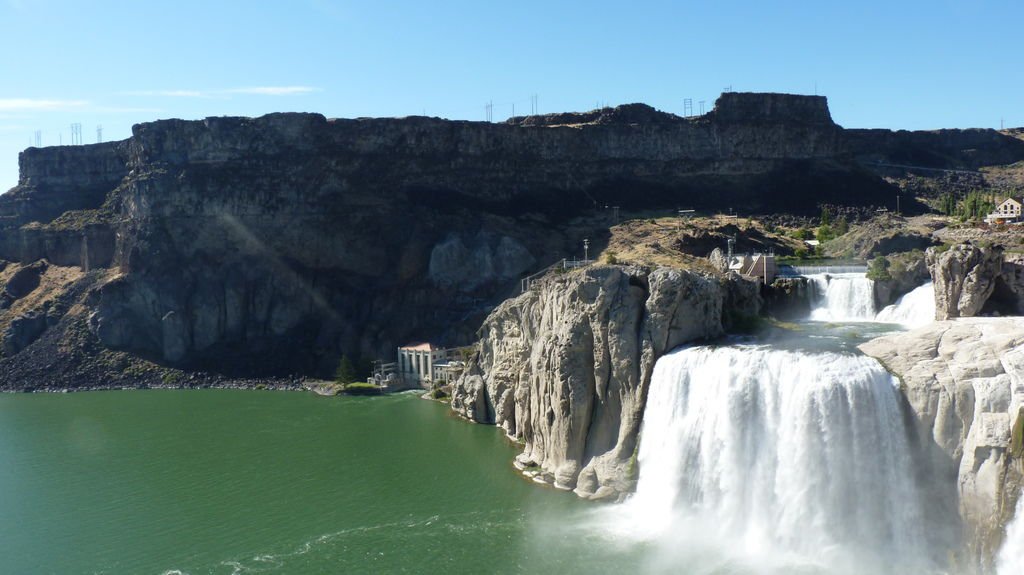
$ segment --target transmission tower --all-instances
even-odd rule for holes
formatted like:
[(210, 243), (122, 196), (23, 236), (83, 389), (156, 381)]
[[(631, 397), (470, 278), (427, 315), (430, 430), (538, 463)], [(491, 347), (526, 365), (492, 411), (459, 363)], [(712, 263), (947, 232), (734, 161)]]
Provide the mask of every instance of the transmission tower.
[(42, 147), (42, 134), (41, 130), (36, 130), (34, 133), (34, 146), (38, 148), (38, 147)]
[(96, 129), (96, 143), (102, 143), (103, 141), (103, 129), (102, 125), (98, 125)]
[(81, 123), (72, 123), (71, 126), (71, 145), (81, 145), (82, 143)]
[(683, 103), (684, 113), (684, 117), (691, 117), (693, 114), (693, 102), (691, 98), (686, 98)]

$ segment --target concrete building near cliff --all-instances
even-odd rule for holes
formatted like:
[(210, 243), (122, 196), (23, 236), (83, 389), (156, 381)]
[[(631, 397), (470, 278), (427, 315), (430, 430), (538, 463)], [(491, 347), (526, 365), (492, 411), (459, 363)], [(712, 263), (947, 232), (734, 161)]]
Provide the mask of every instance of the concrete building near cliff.
[(463, 362), (453, 360), (459, 349), (445, 349), (429, 343), (415, 343), (399, 347), (397, 351), (397, 371), (405, 385), (429, 388), (434, 384), (447, 384), (457, 373), (461, 372)]

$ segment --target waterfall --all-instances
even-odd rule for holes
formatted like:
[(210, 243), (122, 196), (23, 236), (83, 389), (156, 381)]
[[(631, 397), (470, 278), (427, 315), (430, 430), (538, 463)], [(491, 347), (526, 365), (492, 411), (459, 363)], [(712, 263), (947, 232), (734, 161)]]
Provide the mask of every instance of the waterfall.
[(1024, 573), (1024, 493), (1019, 498), (1014, 518), (1007, 528), (1006, 537), (997, 558), (997, 575), (1019, 575)]
[(811, 282), (814, 301), (810, 319), (817, 321), (844, 322), (853, 321), (872, 321), (875, 316), (873, 282), (860, 273), (850, 273), (848, 274), (820, 274), (807, 276)]
[(931, 281), (898, 298), (895, 304), (885, 307), (876, 317), (877, 322), (900, 324), (908, 328), (913, 328), (923, 326), (935, 320), (935, 302), (934, 287)]
[(700, 545), (712, 547), (695, 560), (724, 557), (716, 568), (699, 571), (710, 573), (923, 573), (929, 564), (923, 516), (895, 380), (872, 358), (834, 353), (804, 353), (755, 346), (693, 347), (664, 356), (655, 366), (645, 413), (638, 459), (640, 473), (636, 494), (622, 506), (618, 520), (607, 527), (657, 542), (668, 556), (661, 569), (696, 559), (679, 556)]

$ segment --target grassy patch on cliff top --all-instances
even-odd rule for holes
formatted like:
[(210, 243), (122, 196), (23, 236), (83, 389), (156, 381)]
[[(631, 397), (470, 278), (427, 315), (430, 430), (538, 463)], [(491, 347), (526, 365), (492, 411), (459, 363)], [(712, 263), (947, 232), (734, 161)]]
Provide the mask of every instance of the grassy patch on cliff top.
[(715, 271), (705, 257), (716, 247), (725, 252), (727, 248), (727, 239), (731, 236), (736, 236), (737, 241), (735, 249), (737, 253), (774, 250), (778, 253), (792, 253), (804, 246), (802, 241), (789, 236), (781, 229), (775, 229), (754, 218), (734, 218), (718, 216), (680, 218), (676, 216), (640, 217), (629, 219), (610, 228), (610, 238), (606, 247), (595, 257), (603, 263), (633, 264), (654, 267), (662, 266), (692, 269), (711, 272)]
[(101, 208), (100, 209), (84, 210), (73, 210), (65, 212), (52, 222), (39, 226), (44, 229), (63, 231), (79, 231), (91, 226), (100, 225), (109, 225), (115, 222), (116, 216), (112, 211)]

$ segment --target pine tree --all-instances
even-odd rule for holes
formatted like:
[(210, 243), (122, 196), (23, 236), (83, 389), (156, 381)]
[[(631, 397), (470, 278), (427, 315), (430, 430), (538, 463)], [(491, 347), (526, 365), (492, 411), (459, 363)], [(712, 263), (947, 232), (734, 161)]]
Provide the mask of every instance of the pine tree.
[(346, 355), (342, 355), (335, 373), (335, 379), (337, 383), (344, 384), (352, 383), (356, 381), (357, 377), (355, 369), (350, 359)]

